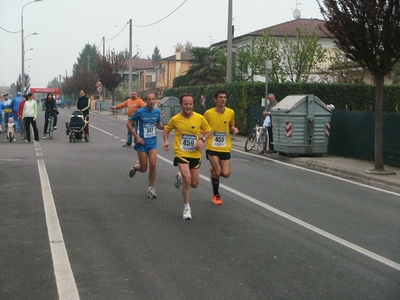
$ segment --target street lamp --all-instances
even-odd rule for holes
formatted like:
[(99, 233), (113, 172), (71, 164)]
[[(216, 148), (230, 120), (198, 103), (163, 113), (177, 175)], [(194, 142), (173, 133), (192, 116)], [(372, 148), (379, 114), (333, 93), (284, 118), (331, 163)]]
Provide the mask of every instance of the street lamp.
[[(26, 5), (33, 3), (42, 1), (44, 0), (37, 0), (26, 3), (22, 8), (21, 11), (21, 61), (22, 65), (21, 80), (21, 91), (24, 95), (25, 91), (25, 82), (24, 57), (25, 53), (24, 46), (24, 37), (23, 18), (23, 12)], [(36, 35), (39, 33), (35, 33), (31, 35)]]

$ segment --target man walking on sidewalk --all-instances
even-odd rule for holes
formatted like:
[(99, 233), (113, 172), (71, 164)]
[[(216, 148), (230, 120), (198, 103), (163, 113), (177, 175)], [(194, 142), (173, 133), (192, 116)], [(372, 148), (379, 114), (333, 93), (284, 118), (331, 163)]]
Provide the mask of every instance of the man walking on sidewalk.
[[(145, 106), (146, 106), (146, 104), (138, 95), (136, 91), (132, 91), (131, 96), (132, 97), (128, 99), (124, 102), (117, 105), (113, 106), (110, 107), (111, 110), (118, 109), (116, 110), (121, 109), (127, 107), (127, 112), (128, 120), (132, 117), (137, 110)], [(125, 143), (122, 147), (130, 147), (132, 144), (132, 133), (128, 129), (126, 145)]]

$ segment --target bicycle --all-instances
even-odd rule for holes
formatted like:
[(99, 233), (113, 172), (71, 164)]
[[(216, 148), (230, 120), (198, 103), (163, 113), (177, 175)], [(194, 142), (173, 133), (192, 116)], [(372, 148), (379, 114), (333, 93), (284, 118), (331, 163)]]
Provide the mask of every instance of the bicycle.
[(267, 130), (262, 125), (263, 121), (255, 119), (256, 123), (256, 124), (252, 131), (252, 132), (248, 137), (245, 143), (244, 147), (246, 152), (247, 152), (253, 149), (256, 144), (257, 144), (257, 150), (259, 154), (261, 154), (265, 152), (267, 147), (267, 143), (268, 139), (267, 134)]
[(51, 113), (50, 115), (49, 113), (48, 122), (48, 126), (47, 133), (49, 137), (50, 141), (53, 137), (54, 126), (54, 118)]

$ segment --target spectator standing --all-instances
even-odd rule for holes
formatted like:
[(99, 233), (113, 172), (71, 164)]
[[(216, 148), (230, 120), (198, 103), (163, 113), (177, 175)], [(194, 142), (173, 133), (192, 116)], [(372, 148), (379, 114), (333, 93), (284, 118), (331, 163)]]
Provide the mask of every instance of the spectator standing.
[[(138, 95), (136, 91), (132, 91), (131, 96), (131, 97), (122, 103), (110, 107), (111, 110), (118, 109), (127, 108), (127, 112), (128, 120), (132, 117), (137, 110), (141, 108), (146, 106), (146, 104)], [(132, 143), (132, 134), (128, 127), (127, 138), (127, 140), (123, 147), (131, 147)]]
[(270, 114), (271, 109), (278, 103), (274, 94), (270, 93), (267, 97), (268, 101), (267, 103), (266, 110), (262, 113), (265, 117), (264, 123), (263, 126), (267, 128), (268, 136), (268, 148), (267, 153), (276, 153), (276, 151), (274, 151), (273, 136), (273, 129), (272, 131), (273, 126), (272, 117)]
[(82, 90), (80, 92), (80, 96), (77, 101), (77, 105), (76, 106), (78, 110), (82, 112), (84, 118), (87, 122), (86, 126), (85, 127), (85, 136), (89, 137), (89, 118), (90, 102), (89, 97), (88, 99), (86, 91)]
[(4, 104), (3, 100), (0, 100), (0, 133), (3, 133), (2, 127), (3, 121), (3, 114)]
[(30, 129), (30, 125), (32, 125), (34, 136), (35, 141), (39, 141), (39, 138), (38, 131), (36, 123), (37, 115), (37, 103), (34, 98), (34, 94), (30, 93), (26, 96), (28, 96), (28, 100), (25, 102), (24, 109), (22, 116), (25, 125), (26, 133), (26, 138), (25, 143), (30, 142), (31, 142)]
[(20, 130), (21, 138), (22, 140), (26, 139), (26, 134), (25, 125), (22, 118), (25, 102), (26, 101), (28, 100), (28, 96), (27, 95), (23, 95), (22, 98), (22, 100), (19, 106), (18, 111), (18, 119), (20, 123), (20, 127), (21, 131)]
[(169, 133), (175, 129), (175, 135), (173, 147), (175, 156), (174, 161), (174, 166), (178, 166), (179, 171), (176, 175), (176, 180), (175, 187), (179, 189), (182, 185), (182, 195), (184, 204), (183, 219), (188, 220), (192, 220), (191, 209), (189, 204), (190, 200), (191, 188), (196, 188), (199, 183), (200, 167), (201, 163), (202, 149), (208, 137), (212, 134), (211, 129), (205, 118), (200, 114), (193, 111), (194, 105), (194, 97), (190, 94), (183, 94), (180, 99), (181, 112), (171, 118), (169, 122), (165, 127), (163, 132), (164, 146), (164, 151), (169, 151)]
[(21, 92), (17, 92), (17, 96), (13, 99), (13, 103), (12, 116), (14, 120), (15, 126), (17, 131), (19, 132), (21, 131), (21, 127), (20, 122), (18, 116), (18, 110), (19, 106), (22, 101), (22, 94)]

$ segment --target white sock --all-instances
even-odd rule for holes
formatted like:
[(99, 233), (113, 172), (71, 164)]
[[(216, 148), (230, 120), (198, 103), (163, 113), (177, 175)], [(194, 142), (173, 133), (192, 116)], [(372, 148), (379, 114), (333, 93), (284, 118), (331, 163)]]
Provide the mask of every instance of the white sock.
[(184, 204), (184, 208), (190, 208), (189, 204)]

